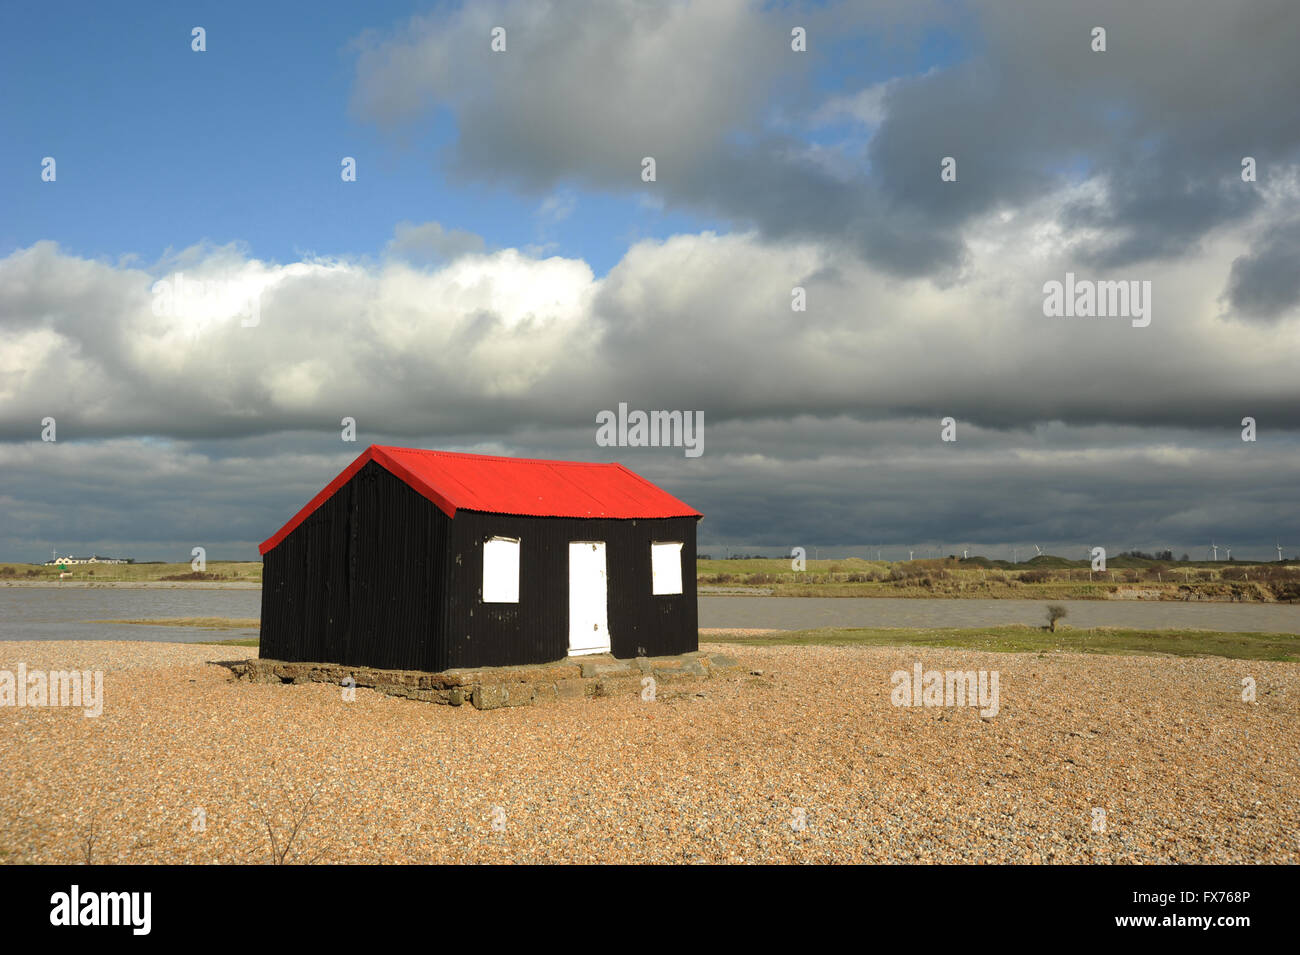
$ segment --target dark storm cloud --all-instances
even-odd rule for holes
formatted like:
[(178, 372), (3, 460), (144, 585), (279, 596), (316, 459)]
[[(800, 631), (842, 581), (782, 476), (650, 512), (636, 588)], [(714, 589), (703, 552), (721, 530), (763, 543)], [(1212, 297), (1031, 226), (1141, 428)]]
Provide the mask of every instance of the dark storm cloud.
[[(1240, 180), (1242, 157), (1257, 156), (1272, 177), (1294, 167), (1300, 147), (1300, 126), (1289, 103), (1300, 84), (1300, 65), (1289, 50), (1300, 27), (1300, 7), (1275, 0), (1243, 4), (1175, 3), (1058, 5), (979, 3), (982, 44), (965, 63), (893, 84), (883, 102), (887, 115), (873, 139), (869, 155), (884, 192), (903, 207), (924, 212), (933, 223), (957, 225), (990, 210), (1025, 202), (1088, 175), (1104, 187), (1090, 199), (1073, 201), (1063, 210), (1062, 226), (1083, 231), (1077, 245), (1081, 263), (1109, 268), (1181, 254), (1218, 225), (1240, 220), (1261, 205), (1258, 189)], [(944, 188), (937, 185), (937, 156), (957, 158), (959, 181)], [(1091, 29), (1106, 28), (1107, 51), (1091, 50)]]
[[(393, 37), (363, 39), (352, 109), (361, 117), (392, 127), (424, 121), (433, 106), (451, 106), (458, 119), (458, 140), (446, 159), (452, 175), (510, 183), (538, 195), (568, 181), (603, 190), (648, 193), (671, 206), (708, 211), (744, 227), (753, 223), (773, 238), (840, 237), (902, 275), (958, 264), (961, 242), (905, 208), (890, 211), (890, 200), (860, 167), (844, 178), (814, 161), (804, 137), (765, 128), (774, 103), (783, 103), (801, 126), (818, 104), (809, 79), (828, 64), (822, 50), (844, 47), (844, 33), (896, 30), (912, 38), (939, 4), (880, 3), (834, 8), (762, 9), (752, 2), (728, 1), (688, 5), (627, 3), (573, 4), (492, 4), (416, 21)], [(496, 23), (508, 23), (508, 52), (493, 56), (482, 39)], [(790, 28), (797, 22), (814, 38), (806, 55), (790, 51)], [(641, 159), (649, 155), (657, 161), (657, 182), (641, 183)]]
[(1233, 308), (1244, 317), (1255, 320), (1273, 321), (1300, 303), (1300, 217), (1268, 231), (1248, 253), (1233, 260), (1226, 296)]
[[(1077, 6), (994, 2), (921, 6), (905, 14), (894, 4), (768, 9), (741, 2), (678, 7), (620, 4), (536, 6), (496, 5), (488, 10), (416, 21), (405, 33), (364, 44), (353, 106), (359, 115), (387, 124), (418, 123), (431, 103), (452, 106), (460, 131), (449, 162), (460, 175), (502, 180), (539, 192), (565, 181), (628, 192), (647, 189), (637, 178), (642, 155), (658, 159), (660, 180), (647, 188), (670, 205), (703, 210), (776, 238), (816, 238), (842, 243), (898, 275), (948, 275), (963, 264), (963, 226), (983, 215), (1057, 192), (1086, 174), (1103, 188), (1063, 209), (1061, 224), (1076, 235), (1079, 263), (1106, 268), (1180, 255), (1219, 225), (1239, 221), (1261, 205), (1258, 190), (1238, 178), (1243, 155), (1259, 159), (1265, 180), (1294, 167), (1300, 148), (1300, 128), (1292, 104), (1300, 76), (1293, 38), (1300, 34), (1300, 8), (1286, 0), (1132, 3), (1116, 0)], [(831, 67), (826, 49), (852, 63), (850, 40), (898, 30), (908, 37), (957, 23), (973, 26), (969, 52), (922, 75), (895, 77), (880, 94), (881, 115), (862, 162), (845, 153), (833, 163), (821, 162), (805, 137), (821, 113), (808, 78)], [(518, 23), (515, 45), (495, 59), (481, 42), (490, 21)], [(788, 52), (788, 27), (805, 22), (812, 40), (807, 55)], [(958, 182), (941, 183), (938, 166), (945, 155), (958, 160)], [(787, 132), (770, 129), (772, 103), (781, 102)], [(1090, 49), (1094, 26), (1107, 29), (1106, 52)], [(850, 98), (862, 91), (846, 87), (830, 97)]]
[(288, 433), (269, 438), (198, 442), (123, 440), (88, 444), (0, 446), (0, 464), (8, 478), (2, 501), (9, 518), (0, 537), (0, 559), (41, 560), (53, 548), (122, 553), (142, 559), (188, 560), (192, 546), (205, 546), (209, 559), (256, 559), (256, 544), (269, 536), (372, 441), (527, 456), (620, 461), (706, 513), (699, 533), (705, 547), (751, 543), (772, 547), (885, 548), (887, 557), (903, 558), (908, 547), (923, 555), (942, 544), (944, 554), (969, 546), (1003, 557), (1033, 542), (1071, 558), (1098, 544), (1112, 553), (1134, 548), (1200, 552), (1212, 538), (1245, 556), (1268, 557), (1277, 538), (1290, 550), (1300, 545), (1295, 509), (1279, 508), (1300, 480), (1300, 455), (1294, 438), (1248, 447), (1234, 437), (1167, 431), (1156, 445), (1142, 429), (1058, 429), (1048, 425), (1015, 435), (963, 426), (956, 444), (940, 443), (935, 421), (902, 419), (876, 423), (841, 420), (800, 421), (798, 429), (778, 420), (726, 424), (707, 430), (706, 454), (691, 460), (672, 449), (597, 449), (590, 428), (538, 430), (506, 439), (488, 433), (457, 442), (439, 434), (404, 436), (367, 433), (354, 445), (327, 434)]

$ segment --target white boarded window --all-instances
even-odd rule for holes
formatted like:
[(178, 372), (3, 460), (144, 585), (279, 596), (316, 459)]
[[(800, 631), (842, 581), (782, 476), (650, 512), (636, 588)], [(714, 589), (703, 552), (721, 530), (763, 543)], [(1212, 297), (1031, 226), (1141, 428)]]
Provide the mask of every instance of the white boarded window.
[(493, 537), (486, 540), (483, 547), (483, 576), (482, 597), (483, 603), (518, 603), (519, 583), (519, 558), (520, 540), (501, 537)]
[(679, 542), (654, 542), (652, 546), (652, 594), (657, 595), (682, 594), (681, 550), (683, 545)]

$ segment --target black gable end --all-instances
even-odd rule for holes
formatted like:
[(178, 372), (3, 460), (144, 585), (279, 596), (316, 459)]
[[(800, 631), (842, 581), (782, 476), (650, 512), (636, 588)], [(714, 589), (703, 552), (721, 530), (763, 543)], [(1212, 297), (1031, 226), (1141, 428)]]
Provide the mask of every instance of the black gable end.
[(261, 656), (272, 659), (330, 662), (391, 668), (430, 669), (441, 641), (450, 520), (440, 509), (378, 464), (369, 462), (264, 557)]

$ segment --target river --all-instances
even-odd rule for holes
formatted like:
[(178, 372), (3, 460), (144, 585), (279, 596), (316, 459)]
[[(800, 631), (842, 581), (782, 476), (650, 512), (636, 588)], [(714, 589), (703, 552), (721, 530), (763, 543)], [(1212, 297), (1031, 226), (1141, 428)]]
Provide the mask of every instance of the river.
[[(190, 628), (111, 624), (96, 621), (119, 619), (217, 617), (254, 619), (260, 616), (260, 589), (0, 587), (0, 640), (112, 639), (183, 642), (256, 636), (256, 630), (215, 631)], [(1048, 602), (1024, 600), (865, 598), (807, 598), (705, 595), (699, 598), (700, 627), (798, 629), (824, 627), (967, 628), (1013, 624), (1043, 625)], [(1300, 605), (1115, 601), (1056, 601), (1067, 608), (1066, 624), (1080, 628), (1105, 626), (1150, 629), (1192, 629), (1300, 633)]]
[(260, 617), (261, 588), (240, 589), (35, 587), (0, 587), (0, 640), (134, 640), (188, 642), (257, 636), (257, 630), (237, 631), (200, 630), (195, 628), (110, 624), (95, 621), (122, 619), (218, 617), (250, 619)]

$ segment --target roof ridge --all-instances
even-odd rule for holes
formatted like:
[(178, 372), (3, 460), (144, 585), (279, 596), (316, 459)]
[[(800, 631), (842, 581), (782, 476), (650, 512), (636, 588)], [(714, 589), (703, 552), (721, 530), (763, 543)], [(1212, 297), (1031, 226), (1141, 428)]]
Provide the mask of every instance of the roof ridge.
[(624, 467), (617, 462), (601, 462), (527, 458), (504, 455), (492, 455), (469, 452), (382, 445), (375, 444), (370, 446), (387, 451), (407, 452), (440, 457), (457, 457), (549, 465), (562, 465), (584, 467)]
[[(581, 462), (526, 458), (371, 444), (340, 474), (301, 508), (276, 534), (258, 548), (264, 554), (277, 545), (368, 464), (372, 462), (432, 502), (451, 519), (459, 509), (524, 516), (621, 519), (685, 517), (702, 518), (701, 514), (667, 491), (618, 462)], [(573, 469), (599, 473), (580, 475), (569, 474)]]

